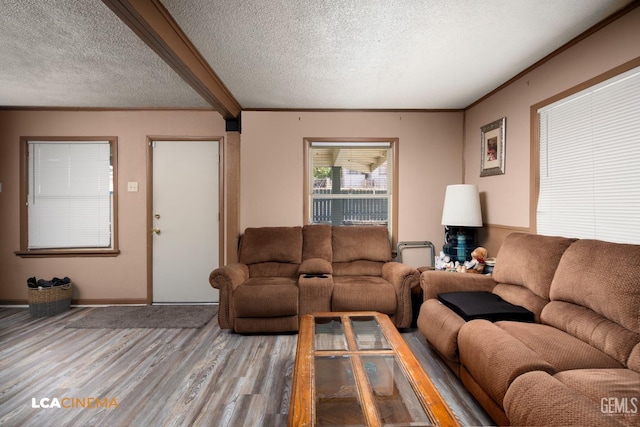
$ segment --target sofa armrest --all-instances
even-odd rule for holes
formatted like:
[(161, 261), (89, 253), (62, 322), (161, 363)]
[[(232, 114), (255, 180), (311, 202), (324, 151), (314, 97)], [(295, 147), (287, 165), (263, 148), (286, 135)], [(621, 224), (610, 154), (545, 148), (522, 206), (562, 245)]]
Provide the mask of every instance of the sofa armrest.
[(304, 260), (298, 269), (298, 274), (332, 274), (332, 266), (330, 262), (324, 259), (320, 258), (312, 258)]
[(393, 285), (393, 287), (400, 291), (409, 291), (420, 283), (418, 270), (408, 265), (393, 261), (391, 262), (386, 262), (382, 267), (382, 278)]
[(411, 289), (419, 284), (419, 274), (417, 269), (408, 265), (396, 262), (386, 262), (382, 268), (382, 278), (392, 284), (397, 289), (402, 289), (406, 287), (410, 290)]
[(230, 316), (230, 301), (234, 290), (249, 278), (249, 272), (248, 267), (244, 264), (234, 263), (216, 269), (211, 272), (209, 279), (210, 285), (220, 291), (219, 300), (218, 320), (221, 328), (230, 330), (233, 326)]
[(423, 272), (420, 276), (420, 282), (423, 292), (423, 300), (432, 299), (436, 299), (438, 294), (446, 292), (475, 291), (484, 291), (491, 292), (497, 283), (491, 276), (467, 273), (458, 273), (428, 270)]
[(419, 273), (417, 269), (408, 265), (396, 262), (386, 262), (382, 268), (382, 278), (392, 284), (395, 290), (397, 302), (397, 307), (395, 317), (395, 323), (397, 327), (410, 327), (412, 320), (412, 312), (411, 289), (419, 285)]
[(227, 288), (232, 291), (249, 278), (249, 269), (245, 264), (237, 263), (233, 263), (216, 269), (211, 272), (209, 280), (212, 287), (221, 290)]

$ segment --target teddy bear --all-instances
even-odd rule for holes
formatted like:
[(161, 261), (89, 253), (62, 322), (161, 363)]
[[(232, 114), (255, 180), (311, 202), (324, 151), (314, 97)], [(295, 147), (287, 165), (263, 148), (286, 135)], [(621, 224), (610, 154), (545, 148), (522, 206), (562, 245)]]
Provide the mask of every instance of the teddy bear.
[(487, 248), (482, 247), (476, 247), (471, 253), (472, 260), (467, 261), (458, 267), (458, 272), (474, 273), (478, 274), (482, 273), (485, 265), (485, 260), (488, 254)]

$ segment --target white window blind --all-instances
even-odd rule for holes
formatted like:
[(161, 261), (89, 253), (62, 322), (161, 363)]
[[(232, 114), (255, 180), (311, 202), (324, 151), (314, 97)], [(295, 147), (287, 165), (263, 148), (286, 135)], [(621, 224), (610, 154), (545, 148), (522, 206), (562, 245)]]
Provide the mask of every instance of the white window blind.
[(111, 149), (109, 141), (28, 141), (28, 249), (76, 248), (109, 248), (112, 244), (112, 207)]
[(640, 243), (640, 67), (627, 72), (559, 101), (539, 109), (539, 155), (540, 188), (537, 209), (537, 230), (539, 234), (598, 239), (622, 243)]
[(327, 223), (335, 225), (385, 225), (392, 231), (393, 179), (393, 151), (391, 142), (311, 142), (308, 155), (309, 211), (309, 223)]

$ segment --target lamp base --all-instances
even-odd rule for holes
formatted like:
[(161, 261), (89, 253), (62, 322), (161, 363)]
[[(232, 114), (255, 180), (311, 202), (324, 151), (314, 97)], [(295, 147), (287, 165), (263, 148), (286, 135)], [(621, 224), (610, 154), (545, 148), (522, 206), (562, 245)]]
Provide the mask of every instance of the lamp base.
[[(445, 242), (443, 249), (444, 254), (449, 256), (452, 261), (457, 261), (463, 263), (466, 261), (471, 260), (471, 252), (477, 247), (476, 240), (477, 228), (473, 227), (451, 226), (445, 226)], [(460, 235), (464, 236), (465, 245), (464, 250), (465, 255), (464, 258), (458, 256), (458, 236)]]

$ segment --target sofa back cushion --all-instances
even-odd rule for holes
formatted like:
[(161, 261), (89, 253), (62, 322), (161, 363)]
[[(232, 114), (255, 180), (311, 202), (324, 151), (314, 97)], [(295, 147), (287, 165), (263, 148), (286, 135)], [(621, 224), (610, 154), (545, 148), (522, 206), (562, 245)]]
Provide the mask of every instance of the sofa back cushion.
[(575, 242), (565, 253), (559, 265), (551, 287), (551, 299), (569, 302), (586, 307), (636, 333), (640, 333), (640, 245), (622, 244), (583, 239)]
[(544, 308), (541, 315), (541, 321), (574, 337), (600, 350), (615, 359), (622, 365), (626, 365), (633, 348), (640, 340), (639, 335), (604, 317), (586, 307), (563, 301), (551, 301)]
[(332, 248), (333, 274), (337, 276), (358, 275), (380, 276), (383, 264), (392, 260), (391, 247), (387, 228), (379, 226), (332, 226)]
[[(507, 285), (515, 285), (526, 289), (511, 290), (505, 285), (493, 291), (512, 304), (522, 305), (535, 312), (539, 312), (539, 307), (531, 307), (531, 302), (538, 299), (542, 304), (549, 301), (549, 289), (557, 267), (564, 252), (575, 240), (562, 237), (546, 236), (522, 233), (513, 233), (507, 236), (497, 255), (493, 276), (494, 280), (500, 284)], [(527, 304), (527, 299), (532, 301)]]
[(575, 242), (564, 254), (559, 264), (550, 289), (551, 302), (544, 309), (542, 315), (543, 322), (559, 328), (593, 345), (627, 365), (632, 349), (640, 340), (640, 245), (619, 244), (595, 240), (582, 239)]
[(334, 226), (332, 229), (332, 238), (333, 262), (348, 262), (362, 260), (385, 262), (391, 261), (391, 247), (388, 232), (386, 227), (376, 226)]
[(261, 228), (247, 228), (241, 239), (239, 251), (239, 262), (248, 265), (251, 277), (280, 276), (296, 276), (298, 266), (302, 261), (302, 227), (263, 227)]
[(332, 262), (332, 234), (331, 225), (325, 224), (308, 224), (303, 227), (303, 246), (302, 259), (305, 260), (316, 258), (323, 259), (329, 262)]

